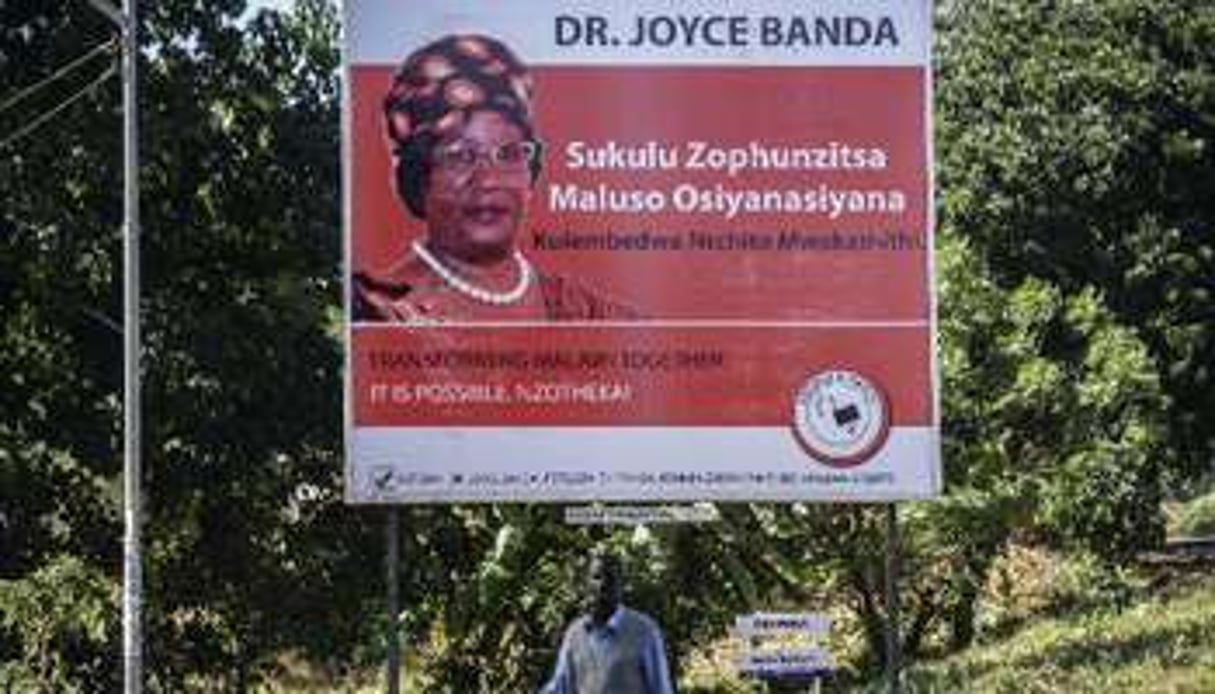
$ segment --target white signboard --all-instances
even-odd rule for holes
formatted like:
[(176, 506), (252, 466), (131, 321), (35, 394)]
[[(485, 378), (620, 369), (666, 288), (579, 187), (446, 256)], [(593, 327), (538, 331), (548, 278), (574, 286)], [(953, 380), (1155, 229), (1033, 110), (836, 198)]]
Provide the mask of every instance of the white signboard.
[(346, 240), (346, 498), (353, 503), (540, 501), (889, 501), (936, 496), (941, 491), (932, 253), (931, 83), (932, 3), (927, 0), (612, 1), (344, 0), (344, 184)]
[(818, 613), (754, 613), (754, 614), (738, 616), (735, 621), (735, 630), (738, 635), (745, 637), (780, 634), (803, 633), (816, 637), (822, 637), (830, 632), (831, 619), (826, 615)]
[(830, 660), (825, 651), (817, 647), (794, 649), (773, 649), (749, 652), (740, 657), (736, 664), (740, 674), (763, 678), (789, 678), (819, 675), (829, 672), (832, 667)]

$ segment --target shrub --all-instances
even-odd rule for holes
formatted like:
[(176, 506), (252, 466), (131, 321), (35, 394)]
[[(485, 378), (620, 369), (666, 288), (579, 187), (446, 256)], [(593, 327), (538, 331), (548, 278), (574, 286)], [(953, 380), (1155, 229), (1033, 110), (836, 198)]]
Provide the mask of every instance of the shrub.
[(0, 581), (0, 691), (108, 692), (117, 689), (116, 677), (119, 670), (115, 658), (118, 636), (118, 587), (100, 571), (75, 557), (57, 557), (22, 579)]
[(1185, 504), (1178, 510), (1173, 530), (1175, 535), (1191, 537), (1215, 535), (1215, 491), (1195, 499)]

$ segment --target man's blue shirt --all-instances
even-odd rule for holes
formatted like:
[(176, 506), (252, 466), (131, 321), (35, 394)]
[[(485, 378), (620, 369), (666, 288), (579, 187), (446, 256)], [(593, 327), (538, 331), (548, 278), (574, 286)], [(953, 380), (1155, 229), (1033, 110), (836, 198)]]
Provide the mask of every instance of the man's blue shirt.
[[(642, 633), (640, 676), (646, 687), (646, 691), (628, 694), (674, 694), (665, 653), (665, 646), (661, 632), (651, 621), (638, 613), (632, 613), (643, 618), (649, 627)], [(574, 627), (585, 629), (590, 648), (599, 651), (605, 660), (617, 648), (621, 622), (629, 608), (619, 606), (602, 626), (585, 617), (580, 627), (577, 623)], [(542, 690), (542, 694), (589, 694), (578, 690), (571, 654), (572, 644), (568, 631), (559, 652), (555, 670), (551, 679)]]

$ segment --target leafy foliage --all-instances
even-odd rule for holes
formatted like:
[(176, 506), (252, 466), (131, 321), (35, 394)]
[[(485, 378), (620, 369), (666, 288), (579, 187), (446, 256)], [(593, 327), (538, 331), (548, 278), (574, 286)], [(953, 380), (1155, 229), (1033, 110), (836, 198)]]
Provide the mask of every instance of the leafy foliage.
[(52, 559), (42, 568), (21, 579), (0, 581), (0, 643), (10, 640), (20, 645), (13, 657), (0, 664), (0, 687), (7, 691), (104, 692), (118, 688), (117, 674), (105, 652), (117, 631), (116, 608), (119, 589), (112, 580), (73, 556), (59, 556)]
[(1215, 535), (1215, 491), (1191, 500), (1181, 506), (1176, 513), (1171, 531), (1180, 536), (1191, 537), (1207, 537)]
[(1215, 389), (1209, 367), (1215, 363), (1213, 283), (1215, 279), (1215, 91), (1215, 9), (1211, 5), (1157, 0), (1112, 0), (1057, 3), (1007, 3), (983, 0), (952, 4), (941, 36), (938, 105), (943, 217), (947, 225), (975, 242), (1001, 286), (1013, 288), (1030, 276), (1052, 284), (1066, 297), (1092, 290), (1120, 324), (1135, 326), (1156, 364), (1158, 378), (1172, 399), (1168, 414), (1171, 479), (1179, 483), (1208, 468), (1215, 457), (1215, 430), (1206, 414), (1215, 408)]
[[(291, 648), (338, 667), (372, 637), (370, 613), (379, 584), (377, 534), (340, 502), (340, 360), (334, 320), (339, 242), (336, 18), (332, 5), (304, 1), (293, 18), (265, 11), (241, 26), (244, 2), (183, 1), (142, 6), (145, 53), (140, 65), (142, 117), (144, 401), (145, 534), (148, 663), (158, 687), (179, 692), (189, 682), (242, 689), (271, 668), (277, 653)], [(6, 196), (3, 262), (3, 442), (2, 576), (26, 577), (62, 553), (82, 558), (93, 569), (116, 574), (121, 360), (118, 266), (120, 152), (117, 90), (111, 85), (3, 153), (0, 171)], [(0, 51), (18, 88), (112, 33), (104, 19), (84, 4), (8, 4)], [(31, 648), (24, 631), (5, 650)]]

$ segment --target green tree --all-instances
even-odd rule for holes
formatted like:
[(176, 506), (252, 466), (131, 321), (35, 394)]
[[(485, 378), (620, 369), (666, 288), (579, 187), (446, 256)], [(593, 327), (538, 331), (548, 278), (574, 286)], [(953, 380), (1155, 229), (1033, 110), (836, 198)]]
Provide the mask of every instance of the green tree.
[[(116, 592), (118, 522), (115, 447), (120, 372), (113, 370), (121, 351), (114, 329), (115, 305), (109, 259), (116, 248), (117, 208), (102, 184), (115, 179), (119, 121), (114, 117), (112, 81), (102, 84), (23, 139), (15, 139), (35, 124), (38, 116), (97, 81), (112, 59), (113, 50), (100, 50), (76, 69), (34, 91), (26, 91), (51, 77), (54, 70), (110, 39), (104, 18), (74, 19), (75, 10), (62, 3), (13, 2), (0, 7), (0, 90), (6, 105), (0, 112), (0, 194), (4, 201), (0, 214), (0, 663), (0, 687), (7, 690), (108, 691), (113, 689), (117, 650), (109, 648), (117, 620), (107, 611)], [(22, 91), (29, 95), (18, 102), (11, 98)]]
[(1215, 455), (1215, 425), (1208, 415), (1215, 407), (1215, 386), (1210, 369), (1215, 360), (1215, 171), (1215, 5), (1171, 0), (1093, 0), (1041, 3), (980, 0), (948, 5), (938, 51), (938, 141), (943, 223), (973, 241), (999, 284), (1012, 289), (1031, 276), (1049, 282), (1067, 298), (1089, 291), (1147, 344), (1169, 399), (1167, 472), (1175, 483), (1209, 471)]
[[(339, 212), (336, 16), (331, 4), (303, 1), (293, 17), (265, 11), (242, 25), (243, 2), (180, 0), (141, 6), (141, 89), (143, 218), (144, 432), (147, 663), (157, 687), (178, 692), (188, 680), (243, 690), (267, 672), (283, 652), (295, 650), (316, 661), (342, 667), (375, 640), (373, 612), (381, 591), (379, 530), (340, 499)], [(120, 108), (114, 80), (0, 152), (0, 189), (4, 189), (3, 286), (2, 491), (0, 578), (37, 582), (62, 554), (78, 557), (114, 581), (119, 574), (120, 368)], [(114, 33), (107, 21), (84, 3), (6, 3), (1, 48), (6, 94), (27, 87)], [(65, 81), (6, 121), (6, 133), (79, 89), (82, 79)], [(4, 622), (0, 643), (6, 658), (44, 643), (15, 619)]]
[(914, 651), (934, 624), (947, 629), (947, 643), (962, 648), (974, 638), (975, 603), (993, 560), (1013, 535), (1095, 553), (1114, 562), (1162, 540), (1160, 456), (1165, 402), (1153, 361), (1144, 343), (1107, 308), (1092, 289), (1067, 298), (1057, 287), (1032, 276), (1010, 291), (1000, 287), (973, 246), (947, 227), (938, 242), (938, 277), (942, 299), (940, 324), (944, 385), (944, 451), (949, 494), (939, 501), (913, 505), (908, 518), (910, 599), (914, 604), (909, 648)]

